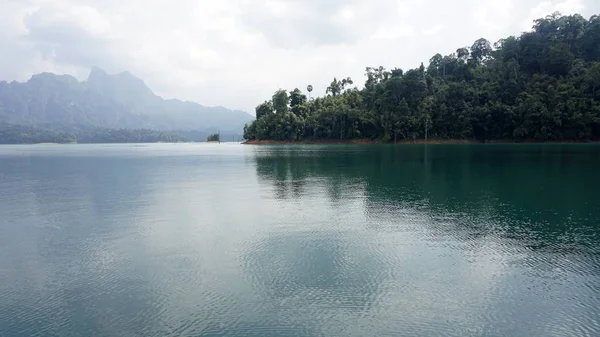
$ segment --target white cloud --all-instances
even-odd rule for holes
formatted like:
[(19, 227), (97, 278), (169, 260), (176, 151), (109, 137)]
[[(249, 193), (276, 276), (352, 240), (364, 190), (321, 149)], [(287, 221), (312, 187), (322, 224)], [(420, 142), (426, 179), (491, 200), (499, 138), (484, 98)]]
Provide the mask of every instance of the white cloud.
[(389, 26), (384, 26), (378, 29), (373, 36), (374, 39), (386, 39), (393, 40), (405, 37), (410, 37), (415, 35), (415, 31), (413, 27), (409, 25), (401, 24)]
[(480, 28), (480, 29), (484, 35), (493, 34), (506, 29), (506, 23), (511, 21), (510, 19), (513, 14), (513, 12), (515, 5), (512, 0), (493, 0), (479, 3), (473, 12), (473, 18)]
[(441, 31), (444, 27), (445, 26), (439, 23), (425, 29), (422, 34), (426, 36), (430, 36), (435, 35)]
[(141, 78), (155, 91), (164, 96), (196, 101), (206, 105), (220, 105), (252, 111), (255, 105), (270, 97), (275, 89), (314, 86), (313, 96), (322, 94), (333, 77), (351, 76), (359, 87), (364, 79), (364, 66), (377, 66), (411, 68), (425, 62), (436, 53), (447, 54), (482, 37), (494, 41), (509, 34), (518, 34), (526, 20), (545, 15), (557, 9), (565, 12), (584, 11), (593, 4), (592, 0), (567, 0), (556, 2), (500, 0), (485, 1), (461, 0), (450, 2), (435, 0), (332, 0), (328, 1), (312, 0), (146, 0), (0, 0), (0, 48), (11, 53), (0, 53), (0, 80), (25, 80), (34, 73), (45, 71), (74, 74), (81, 79), (85, 78), (91, 66), (99, 66), (110, 72), (128, 71)]
[(355, 10), (350, 6), (349, 6), (342, 8), (334, 17), (334, 21), (343, 24), (353, 20), (355, 17)]
[(398, 18), (403, 19), (404, 19), (408, 18), (412, 11), (412, 7), (410, 1), (406, 0), (398, 0), (397, 3), (397, 12)]
[(74, 28), (83, 30), (88, 35), (94, 37), (104, 36), (110, 32), (110, 23), (108, 19), (99, 13), (96, 8), (83, 5), (71, 5), (57, 4), (55, 5), (46, 5), (39, 7), (34, 10), (29, 10), (25, 19), (29, 26), (33, 26), (46, 28), (56, 25), (70, 26)]

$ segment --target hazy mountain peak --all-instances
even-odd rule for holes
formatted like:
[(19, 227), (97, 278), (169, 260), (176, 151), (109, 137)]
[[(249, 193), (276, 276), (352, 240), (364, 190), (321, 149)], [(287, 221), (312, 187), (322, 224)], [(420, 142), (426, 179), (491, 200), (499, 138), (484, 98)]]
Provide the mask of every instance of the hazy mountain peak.
[(153, 95), (154, 95), (150, 88), (148, 88), (144, 81), (127, 71), (125, 71), (114, 75), (114, 76), (116, 80), (121, 82), (124, 84), (136, 86), (139, 88), (137, 89), (142, 89)]
[(87, 82), (88, 87), (103, 94), (104, 96), (112, 98), (123, 104), (130, 105), (138, 105), (143, 102), (154, 104), (158, 98), (144, 82), (127, 71), (112, 75), (102, 69), (94, 66), (90, 71), (90, 75)]
[(124, 71), (122, 72), (121, 72), (117, 74), (116, 75), (116, 76), (125, 78), (129, 77), (130, 78), (134, 78), (139, 79), (136, 77), (128, 71)]
[(44, 73), (34, 74), (28, 81), (28, 83), (43, 83), (58, 82), (65, 83), (73, 85), (79, 84), (78, 80), (74, 77), (70, 75), (58, 75), (53, 73), (47, 72), (42, 72)]
[(108, 77), (108, 74), (102, 69), (98, 67), (92, 67), (87, 81), (89, 82), (93, 82), (99, 80), (104, 79)]

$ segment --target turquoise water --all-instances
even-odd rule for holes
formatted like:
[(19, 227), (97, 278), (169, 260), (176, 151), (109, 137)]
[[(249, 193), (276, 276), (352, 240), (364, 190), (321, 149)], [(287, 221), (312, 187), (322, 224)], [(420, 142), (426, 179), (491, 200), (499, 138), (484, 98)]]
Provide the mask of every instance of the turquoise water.
[(142, 144), (138, 145), (34, 145), (0, 146), (0, 337), (43, 336), (576, 336), (600, 336), (600, 145), (554, 145), (248, 146), (233, 144)]

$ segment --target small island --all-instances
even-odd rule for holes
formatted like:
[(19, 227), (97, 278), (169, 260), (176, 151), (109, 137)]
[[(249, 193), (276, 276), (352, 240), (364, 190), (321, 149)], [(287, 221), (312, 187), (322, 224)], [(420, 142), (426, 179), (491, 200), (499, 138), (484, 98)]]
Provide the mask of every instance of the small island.
[[(480, 142), (500, 141), (507, 142), (578, 142), (599, 141), (600, 134), (600, 17), (594, 16), (587, 20), (578, 14), (566, 16), (556, 13), (534, 21), (533, 30), (516, 37), (510, 36), (493, 43), (483, 38), (476, 40), (471, 47), (463, 47), (448, 55), (435, 54), (427, 64), (406, 71), (397, 68), (388, 70), (383, 67), (365, 67), (366, 80), (362, 89), (355, 87), (352, 78), (334, 79), (326, 88), (324, 96), (307, 99), (307, 95), (297, 88), (291, 91), (277, 90), (271, 98), (256, 107), (256, 120), (245, 126), (244, 135), (247, 144), (324, 143), (349, 143)], [(313, 89), (310, 84), (307, 88), (309, 96)]]
[(220, 134), (218, 133), (212, 133), (214, 134), (210, 134), (207, 138), (207, 142), (210, 143), (220, 143)]

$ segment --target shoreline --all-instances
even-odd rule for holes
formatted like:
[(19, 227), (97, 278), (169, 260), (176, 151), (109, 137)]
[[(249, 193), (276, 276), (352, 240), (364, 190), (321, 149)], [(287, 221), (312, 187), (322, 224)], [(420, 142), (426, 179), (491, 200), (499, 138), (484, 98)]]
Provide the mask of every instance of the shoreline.
[(408, 140), (402, 140), (395, 143), (393, 142), (385, 142), (380, 140), (362, 139), (336, 140), (328, 139), (324, 139), (320, 140), (281, 141), (275, 140), (250, 140), (240, 143), (246, 145), (341, 145), (364, 144), (388, 144), (393, 145), (422, 144), (595, 144), (600, 143), (600, 140), (572, 141), (567, 140), (559, 141), (547, 141), (525, 140), (520, 141), (508, 140), (493, 140), (483, 141), (462, 139), (430, 139), (426, 141), (424, 139)]

